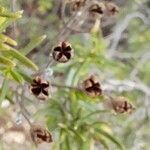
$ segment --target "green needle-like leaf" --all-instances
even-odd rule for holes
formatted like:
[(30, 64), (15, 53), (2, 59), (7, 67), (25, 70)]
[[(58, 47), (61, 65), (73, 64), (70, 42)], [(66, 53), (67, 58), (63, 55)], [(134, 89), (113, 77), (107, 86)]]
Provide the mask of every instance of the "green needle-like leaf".
[(93, 138), (99, 141), (101, 145), (102, 144), (106, 150), (109, 150), (109, 147), (105, 138), (96, 133), (92, 134)]
[(11, 47), (6, 44), (2, 43), (0, 43), (0, 51), (6, 51), (11, 49)]
[(0, 16), (3, 17), (16, 19), (19, 18), (23, 17), (22, 16), (23, 11), (19, 11), (14, 13), (3, 11), (1, 13), (0, 11)]
[(38, 70), (38, 67), (29, 59), (23, 55), (18, 51), (10, 47), (8, 48), (11, 48), (7, 51), (2, 51), (4, 54), (10, 57), (10, 56), (16, 59), (24, 65), (32, 69), (37, 70)]
[(115, 138), (110, 134), (103, 130), (99, 128), (100, 129), (96, 129), (97, 133), (98, 132), (111, 141), (117, 145), (117, 146), (120, 150), (124, 150), (124, 148), (122, 144)]
[(13, 46), (16, 46), (17, 44), (18, 43), (9, 37), (3, 34), (0, 34), (0, 41), (5, 42)]
[(0, 33), (4, 31), (8, 26), (12, 20), (13, 19), (7, 19), (3, 17), (0, 17)]
[(0, 94), (0, 105), (5, 98), (8, 88), (8, 79), (6, 77), (3, 81)]
[(23, 81), (23, 78), (16, 70), (10, 69), (10, 72), (9, 72), (15, 81), (20, 82), (18, 83), (23, 83), (24, 79)]
[(32, 77), (23, 71), (19, 68), (16, 69), (19, 74), (24, 78), (24, 80), (30, 83), (32, 82)]
[(43, 41), (46, 37), (46, 35), (42, 35), (44, 36), (33, 38), (35, 39), (32, 39), (30, 43), (29, 42), (27, 46), (20, 50), (22, 53), (22, 54), (26, 55), (31, 51)]
[(3, 56), (0, 56), (0, 64), (3, 64), (7, 66), (12, 67), (16, 66), (16, 64), (11, 60)]

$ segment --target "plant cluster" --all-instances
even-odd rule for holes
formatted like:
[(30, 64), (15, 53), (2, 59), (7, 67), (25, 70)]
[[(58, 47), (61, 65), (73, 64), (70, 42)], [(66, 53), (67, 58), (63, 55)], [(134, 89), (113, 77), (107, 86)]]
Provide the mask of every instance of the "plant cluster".
[[(104, 77), (100, 80), (99, 74), (99, 70), (109, 73), (109, 69), (120, 70), (124, 69), (124, 65), (119, 65), (106, 56), (106, 45), (101, 32), (98, 31), (102, 21), (105, 17), (109, 18), (115, 15), (119, 12), (119, 7), (113, 3), (108, 2), (106, 1), (74, 0), (72, 1), (63, 1), (61, 9), (61, 17), (64, 24), (64, 27), (58, 35), (51, 49), (48, 62), (43, 68), (39, 69), (26, 55), (42, 42), (46, 37), (45, 35), (32, 40), (23, 48), (17, 49), (17, 42), (4, 34), (3, 33), (10, 23), (15, 21), (22, 16), (22, 10), (14, 13), (10, 12), (4, 8), (0, 6), (0, 71), (2, 79), (2, 85), (0, 89), (0, 104), (4, 99), (8, 99), (12, 103), (14, 103), (14, 98), (19, 106), (22, 114), (28, 122), (30, 126), (30, 132), (32, 140), (36, 146), (44, 142), (51, 143), (52, 149), (73, 150), (91, 150), (98, 144), (108, 150), (110, 142), (114, 143), (118, 149), (124, 149), (124, 146), (112, 132), (111, 127), (108, 120), (103, 119), (103, 116), (107, 116), (109, 114), (115, 114), (119, 115), (131, 113), (135, 108), (130, 101), (130, 100), (122, 95), (120, 96), (114, 92), (110, 92), (105, 89), (103, 85), (108, 76)], [(31, 99), (33, 105), (35, 104), (33, 100), (34, 98), (40, 103), (44, 103), (43, 109), (37, 110), (34, 120), (44, 118), (46, 119), (47, 129), (42, 125), (38, 125), (32, 122), (27, 110), (23, 101)], [(89, 41), (85, 44), (79, 41), (73, 42), (65, 37), (68, 32), (75, 32), (79, 33), (86, 32), (90, 33)], [(83, 27), (89, 22), (89, 18), (95, 20), (90, 30)], [(71, 12), (66, 12), (68, 9), (68, 5)], [(13, 82), (13, 88), (10, 87)], [(58, 74), (62, 72), (62, 76)]]

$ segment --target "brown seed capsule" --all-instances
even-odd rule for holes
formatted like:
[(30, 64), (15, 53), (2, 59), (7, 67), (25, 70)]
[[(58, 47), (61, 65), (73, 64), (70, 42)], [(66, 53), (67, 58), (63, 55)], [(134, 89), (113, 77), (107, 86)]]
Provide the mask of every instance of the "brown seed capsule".
[(33, 126), (30, 131), (31, 137), (33, 141), (36, 145), (43, 143), (43, 142), (50, 143), (53, 141), (52, 138), (52, 136), (48, 130), (43, 128), (40, 126)]
[(133, 109), (135, 109), (133, 105), (130, 103), (129, 103), (127, 98), (123, 97), (118, 97), (114, 99), (114, 97), (111, 102), (112, 106), (112, 107), (116, 113), (127, 113), (125, 112), (129, 113), (132, 112)]
[(90, 12), (94, 14), (96, 14), (103, 15), (105, 10), (105, 5), (102, 3), (95, 3), (97, 4), (93, 4), (90, 8)]
[(109, 15), (116, 15), (119, 11), (119, 7), (113, 3), (106, 3), (106, 8), (108, 12)]
[(73, 11), (77, 11), (80, 7), (84, 6), (86, 0), (74, 0), (72, 4), (72, 9)]
[(45, 80), (40, 76), (36, 76), (33, 80), (30, 87), (31, 92), (39, 99), (42, 100), (48, 99), (47, 98), (49, 94), (48, 91), (49, 86), (49, 82)]
[(92, 75), (88, 78), (88, 79), (83, 82), (83, 87), (85, 91), (89, 96), (94, 97), (98, 96), (102, 94), (102, 90), (100, 86), (100, 84), (96, 76)]
[(55, 60), (61, 63), (66, 63), (67, 62), (72, 58), (73, 54), (73, 50), (70, 44), (66, 42), (61, 42), (56, 48), (55, 46), (52, 53), (54, 60)]

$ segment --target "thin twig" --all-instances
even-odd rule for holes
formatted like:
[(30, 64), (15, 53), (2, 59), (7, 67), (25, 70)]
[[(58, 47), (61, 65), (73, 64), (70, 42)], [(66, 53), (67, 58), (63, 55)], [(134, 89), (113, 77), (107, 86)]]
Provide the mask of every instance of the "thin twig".
[[(18, 95), (18, 93), (16, 92), (16, 100), (20, 108), (21, 113), (27, 121), (30, 126), (32, 126), (32, 124), (28, 117), (27, 117), (27, 114), (25, 113), (23, 106), (22, 106), (22, 102), (21, 101), (22, 101), (22, 99), (20, 100), (20, 95)], [(17, 90), (16, 90), (17, 91)]]
[(147, 95), (150, 95), (150, 88), (148, 87), (139, 80), (138, 81), (124, 80), (111, 79), (106, 81), (105, 82), (102, 87), (103, 87), (103, 90), (106, 91), (115, 91), (119, 92), (128, 91), (137, 90), (141, 91)]
[[(87, 0), (86, 3), (85, 7), (84, 7), (72, 15), (68, 21), (60, 32), (58, 32), (58, 33), (54, 39), (55, 39), (55, 41), (53, 44), (53, 46), (55, 42), (65, 41), (70, 33), (71, 32), (73, 31), (69, 30), (74, 26), (77, 26), (79, 21), (83, 19), (83, 16), (90, 6), (91, 5), (91, 1), (89, 0)], [(49, 60), (46, 66), (47, 69), (50, 65), (49, 65), (51, 61), (52, 60)], [(51, 54), (51, 50), (49, 53), (49, 57)], [(44, 72), (45, 68), (44, 70), (42, 68), (43, 73)], [(80, 11), (80, 16), (79, 14)], [(48, 45), (47, 47), (49, 47)]]
[[(67, 26), (67, 21), (65, 19), (65, 14), (66, 4), (69, 3), (74, 3), (72, 2), (65, 2), (62, 4), (61, 11), (61, 15), (62, 21), (64, 25), (65, 26), (71, 31), (77, 33), (87, 33), (87, 31), (83, 31), (83, 29), (77, 29), (77, 26), (75, 26), (75, 28), (71, 26)], [(76, 16), (82, 16), (80, 15), (84, 13), (81, 13), (81, 8), (83, 8), (82, 6), (78, 11), (74, 12), (78, 15)], [(86, 18), (84, 18), (80, 19), (82, 18), (79, 19), (82, 20)], [(77, 20), (76, 22), (78, 23)]]
[(77, 87), (69, 86), (65, 85), (61, 85), (53, 83), (52, 82), (51, 86), (59, 88), (65, 88), (73, 90), (82, 91), (83, 91), (81, 88)]
[(123, 31), (125, 31), (125, 30), (128, 26), (131, 20), (135, 18), (139, 18), (145, 23), (143, 24), (147, 24), (148, 23), (147, 19), (143, 14), (138, 12), (134, 12), (134, 13), (127, 15), (123, 21), (119, 23), (118, 24), (115, 28), (115, 30), (112, 36), (113, 37), (112, 44), (109, 50), (109, 56), (112, 56), (110, 57), (114, 56), (116, 50), (122, 35)]
[[(17, 34), (16, 36), (17, 30), (17, 26), (16, 22), (13, 22), (12, 29), (13, 27), (13, 38), (16, 39), (16, 38)], [(11, 0), (11, 8), (14, 13), (16, 10), (16, 0)]]

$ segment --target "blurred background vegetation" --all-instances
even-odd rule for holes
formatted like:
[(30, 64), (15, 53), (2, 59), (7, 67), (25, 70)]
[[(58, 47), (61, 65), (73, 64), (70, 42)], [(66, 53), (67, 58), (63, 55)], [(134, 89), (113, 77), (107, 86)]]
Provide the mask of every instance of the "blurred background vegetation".
[[(5, 34), (0, 34), (0, 49), (4, 49), (3, 42), (9, 43), (7, 48), (15, 52), (15, 54), (10, 52), (0, 52), (0, 82), (1, 92), (0, 99), (1, 103), (0, 116), (0, 149), (5, 150), (19, 149), (23, 150), (31, 149), (35, 149), (29, 137), (27, 123), (21, 115), (18, 105), (15, 98), (16, 92), (16, 87), (21, 84), (28, 84), (37, 67), (41, 68), (45, 67), (50, 58), (49, 54), (53, 46), (58, 44), (61, 39), (66, 39), (71, 43), (75, 53), (73, 59), (65, 64), (56, 64), (48, 68), (46, 71), (48, 77), (51, 81), (61, 85), (76, 86), (92, 73), (98, 75), (102, 84), (102, 88), (106, 94), (116, 96), (126, 96), (137, 108), (130, 114), (123, 114), (116, 115), (111, 111), (106, 110), (103, 104), (105, 100), (103, 97), (93, 99), (82, 93), (72, 89), (60, 88), (53, 88), (49, 100), (41, 104), (28, 92), (25, 97), (24, 104), (26, 108), (31, 114), (28, 115), (30, 119), (39, 122), (47, 127), (52, 134), (54, 142), (49, 145), (42, 145), (39, 149), (48, 150), (46, 149), (78, 150), (107, 149), (114, 150), (123, 148), (126, 150), (150, 150), (150, 145), (149, 141), (150, 137), (150, 108), (150, 50), (150, 31), (149, 27), (150, 13), (150, 2), (147, 0), (111, 0), (120, 7), (119, 13), (114, 17), (104, 17), (98, 28), (94, 22), (88, 20), (80, 30), (87, 31), (82, 33), (66, 29), (62, 32), (66, 28), (63, 22), (61, 11), (63, 4), (63, 0), (0, 0), (0, 6), (7, 9), (4, 14), (12, 14), (5, 17), (0, 9), (0, 24), (1, 22), (0, 32)], [(70, 15), (69, 8), (65, 19), (69, 19)], [(23, 9), (23, 14), (20, 12), (13, 14), (9, 12), (16, 12)], [(1, 64), (2, 60), (8, 65), (6, 66)], [(4, 18), (6, 18), (6, 24), (2, 23)], [(3, 35), (8, 36), (4, 41)], [(79, 27), (74, 25), (74, 29)], [(17, 47), (15, 41), (18, 43)], [(22, 63), (23, 67), (19, 64)]]

